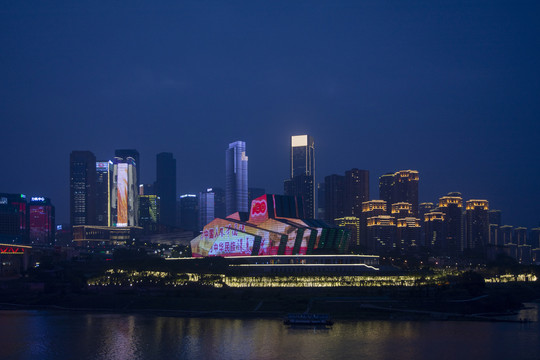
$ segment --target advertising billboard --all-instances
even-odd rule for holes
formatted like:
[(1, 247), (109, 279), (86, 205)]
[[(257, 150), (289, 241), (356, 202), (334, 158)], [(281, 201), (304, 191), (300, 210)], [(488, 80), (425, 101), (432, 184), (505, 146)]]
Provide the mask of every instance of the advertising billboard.
[(128, 164), (124, 163), (120, 163), (116, 166), (118, 167), (117, 176), (117, 227), (123, 227), (128, 226)]
[(260, 237), (252, 235), (240, 230), (244, 226), (241, 224), (230, 224), (234, 227), (226, 227), (220, 226), (210, 227), (206, 227), (201, 234), (191, 241), (192, 257), (218, 256), (248, 256), (252, 255), (253, 247), (257, 240), (260, 241)]

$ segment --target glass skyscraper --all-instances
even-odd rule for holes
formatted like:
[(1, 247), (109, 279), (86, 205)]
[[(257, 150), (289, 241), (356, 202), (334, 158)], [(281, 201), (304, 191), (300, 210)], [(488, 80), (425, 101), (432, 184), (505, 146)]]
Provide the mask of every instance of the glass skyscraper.
[(248, 212), (248, 158), (246, 155), (246, 144), (242, 141), (238, 141), (230, 143), (226, 153), (226, 211), (227, 215), (240, 211), (241, 212)]
[(285, 195), (294, 196), (302, 196), (304, 203), (305, 217), (309, 219), (315, 218), (315, 166), (314, 141), (312, 137), (308, 135), (291, 136), (291, 144), (290, 179), (286, 180), (284, 185)]

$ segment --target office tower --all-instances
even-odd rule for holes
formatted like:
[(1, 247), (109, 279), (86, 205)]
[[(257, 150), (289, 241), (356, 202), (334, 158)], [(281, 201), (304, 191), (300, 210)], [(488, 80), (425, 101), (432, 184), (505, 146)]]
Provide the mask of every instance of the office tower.
[(360, 217), (362, 212), (362, 203), (368, 201), (369, 201), (369, 171), (354, 168), (345, 172), (345, 194), (344, 215), (347, 216)]
[(199, 223), (201, 227), (203, 227), (210, 223), (210, 222), (216, 218), (215, 213), (215, 194), (212, 188), (208, 188), (205, 192), (199, 192)]
[(396, 247), (402, 251), (407, 252), (413, 251), (418, 248), (421, 244), (420, 235), (420, 219), (412, 217), (407, 217), (403, 218), (397, 219), (397, 229)]
[(248, 158), (246, 154), (246, 144), (242, 141), (238, 141), (230, 143), (226, 153), (226, 209), (227, 215), (237, 212), (248, 212)]
[(326, 221), (333, 225), (335, 218), (342, 218), (345, 213), (344, 209), (345, 195), (345, 176), (333, 174), (325, 177), (325, 211)]
[(317, 216), (316, 218), (320, 220), (324, 220), (325, 218), (325, 184), (324, 182), (322, 183), (318, 183), (317, 186)]
[(386, 253), (395, 248), (396, 228), (396, 220), (394, 217), (386, 215), (379, 215), (367, 219), (367, 240), (368, 248), (376, 254), (381, 254)]
[(412, 212), (414, 216), (418, 216), (418, 193), (419, 175), (418, 171), (414, 170), (402, 170), (394, 173), (394, 189), (392, 197), (393, 203), (402, 202), (406, 202), (412, 204)]
[[(418, 218), (419, 216), (421, 227), (421, 235), (420, 235), (422, 240), (425, 241), (426, 237), (425, 226), (425, 214), (433, 210), (434, 212), (434, 204), (430, 202), (425, 202), (420, 204), (419, 205), (419, 213)], [(424, 242), (424, 245), (428, 246), (428, 244)]]
[(248, 207), (250, 207), (253, 200), (265, 194), (266, 192), (264, 188), (255, 188), (249, 187), (248, 190)]
[(138, 226), (139, 215), (138, 210), (139, 201), (138, 200), (139, 188), (137, 184), (136, 173), (136, 164), (134, 159), (130, 157), (125, 158), (115, 157), (113, 161), (113, 183), (111, 193), (111, 206), (112, 226), (117, 227)]
[(111, 199), (112, 177), (112, 170), (113, 166), (112, 161), (100, 161), (96, 163), (96, 220), (95, 224), (101, 226), (111, 226), (111, 205), (110, 207)]
[(509, 225), (499, 226), (499, 241), (501, 245), (505, 245), (515, 243), (513, 240), (514, 230), (513, 226)]
[(14, 194), (0, 193), (0, 243), (24, 244), (28, 243), (27, 203), (25, 194)]
[(424, 245), (430, 249), (431, 249), (433, 254), (438, 255), (446, 255), (447, 253), (445, 215), (442, 211), (432, 211), (424, 214)]
[(527, 239), (527, 228), (523, 227), (516, 227), (514, 231), (514, 244), (515, 242), (518, 246), (522, 245), (526, 245), (528, 244)]
[(387, 214), (391, 214), (391, 206), (394, 202), (393, 197), (394, 173), (387, 173), (379, 177), (379, 199), (385, 201), (387, 205)]
[(315, 200), (315, 166), (314, 141), (312, 137), (308, 135), (291, 136), (290, 179), (286, 180), (284, 185), (285, 189), (285, 195), (290, 196), (301, 196), (303, 199), (306, 218), (314, 220), (316, 207)]
[(502, 216), (501, 210), (489, 210), (489, 223), (498, 225), (499, 227), (501, 226), (501, 222)]
[(444, 213), (446, 240), (445, 244), (448, 256), (456, 256), (460, 255), (463, 249), (463, 224), (462, 215), (463, 201), (460, 192), (451, 192), (439, 199), (439, 210)]
[(395, 217), (397, 219), (414, 216), (413, 215), (412, 204), (405, 202), (399, 202), (391, 205), (391, 216)]
[(158, 229), (157, 225), (160, 219), (160, 200), (157, 195), (149, 194), (139, 194), (139, 226), (144, 228), (145, 232), (149, 233), (154, 232)]
[(52, 204), (49, 198), (41, 197), (32, 197), (30, 203), (28, 204), (29, 220), (29, 236), (31, 244), (50, 245), (54, 245), (56, 225), (55, 224), (55, 208)]
[(156, 172), (155, 193), (160, 199), (160, 223), (171, 226), (176, 225), (176, 200), (177, 196), (176, 187), (176, 160), (171, 152), (163, 152), (156, 155)]
[(196, 194), (184, 194), (180, 196), (178, 203), (178, 212), (179, 218), (178, 224), (183, 230), (194, 231), (194, 232), (199, 231), (200, 227), (207, 224), (199, 225), (199, 202), (198, 198)]
[(70, 155), (70, 225), (94, 225), (96, 222), (96, 159), (94, 154), (89, 151), (72, 151)]
[(140, 174), (140, 155), (138, 151), (134, 149), (117, 149), (119, 150), (115, 150), (115, 157), (126, 159), (130, 157), (134, 160), (135, 165), (136, 169), (136, 178), (137, 182), (136, 185), (138, 189), (138, 187), (141, 181)]
[(486, 256), (486, 247), (489, 242), (489, 206), (487, 200), (468, 200), (466, 203), (466, 244), (469, 254), (476, 256)]

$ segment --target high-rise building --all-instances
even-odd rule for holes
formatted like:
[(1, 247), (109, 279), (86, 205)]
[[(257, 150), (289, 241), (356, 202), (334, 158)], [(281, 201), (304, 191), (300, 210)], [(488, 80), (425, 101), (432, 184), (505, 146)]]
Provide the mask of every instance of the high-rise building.
[(489, 210), (489, 223), (491, 224), (495, 224), (499, 226), (501, 226), (502, 213), (501, 210)]
[(387, 214), (391, 214), (391, 206), (394, 202), (393, 192), (394, 178), (394, 173), (389, 173), (379, 176), (379, 199), (385, 201), (387, 205)]
[(463, 215), (462, 217), (463, 202), (462, 195), (458, 192), (452, 192), (444, 196), (439, 199), (439, 210), (444, 213), (446, 240), (445, 247), (446, 245), (446, 254), (452, 256), (456, 256), (460, 255), (463, 249)]
[(392, 216), (397, 218), (397, 219), (414, 216), (413, 215), (413, 213), (412, 204), (405, 202), (398, 202), (391, 205), (391, 214)]
[(55, 224), (55, 208), (52, 204), (49, 198), (41, 197), (32, 197), (30, 203), (28, 204), (29, 212), (29, 236), (31, 244), (52, 245), (54, 244), (56, 227)]
[(402, 202), (406, 202), (412, 204), (412, 211), (414, 216), (418, 216), (418, 195), (419, 173), (415, 170), (401, 170), (391, 174), (391, 173), (382, 175), (379, 179), (379, 195), (381, 200), (385, 200), (388, 204), (389, 208), (388, 211), (391, 211), (391, 204)]
[(347, 216), (360, 217), (362, 212), (362, 203), (368, 201), (369, 201), (369, 170), (361, 170), (354, 168), (345, 172), (345, 184), (344, 215)]
[(130, 157), (126, 158), (115, 157), (113, 161), (113, 182), (111, 194), (111, 206), (112, 226), (119, 227), (134, 226), (138, 226), (139, 215), (138, 210), (139, 201), (138, 200), (139, 188), (136, 177), (136, 163), (134, 159)]
[(515, 238), (514, 243), (515, 243), (519, 246), (528, 244), (527, 237), (527, 232), (528, 232), (526, 227), (516, 227), (514, 231), (514, 236)]
[(156, 172), (155, 193), (160, 199), (160, 223), (171, 226), (176, 225), (176, 200), (177, 196), (176, 187), (176, 160), (171, 152), (163, 152), (156, 155)]
[(215, 194), (212, 188), (208, 188), (205, 192), (199, 192), (199, 223), (201, 227), (206, 225), (216, 218), (215, 211)]
[(325, 215), (325, 184), (324, 182), (322, 183), (318, 183), (317, 186), (317, 216), (316, 218), (320, 220), (324, 220), (326, 218)]
[[(212, 187), (212, 190), (214, 194), (214, 214), (216, 218), (224, 218), (228, 215), (226, 211), (226, 198), (225, 191), (223, 188), (217, 187)], [(201, 226), (204, 225), (203, 223)]]
[(135, 164), (136, 172), (136, 182), (137, 189), (141, 181), (140, 174), (140, 156), (139, 152), (135, 149), (119, 149), (115, 150), (115, 157), (126, 159), (129, 157), (133, 159)]
[(246, 154), (246, 144), (242, 141), (238, 141), (230, 143), (226, 153), (226, 209), (227, 215), (237, 212), (248, 212), (248, 158)]
[(367, 238), (368, 248), (378, 254), (384, 253), (393, 250), (396, 246), (395, 242), (396, 236), (396, 220), (394, 217), (387, 215), (379, 215), (367, 219)]
[(424, 214), (424, 243), (427, 248), (431, 249), (433, 254), (438, 255), (446, 255), (448, 247), (446, 243), (447, 239), (446, 237), (445, 214), (440, 211), (432, 211)]
[(94, 154), (89, 151), (72, 151), (70, 155), (70, 221), (71, 225), (94, 225), (96, 222), (96, 159)]
[(139, 194), (139, 226), (143, 227), (147, 233), (151, 233), (157, 231), (160, 218), (160, 199), (157, 195), (149, 194), (147, 195), (143, 194)]
[(344, 217), (345, 213), (345, 176), (333, 174), (325, 177), (325, 211), (326, 221), (333, 224), (336, 218), (340, 218)]
[(367, 248), (371, 248), (368, 242), (368, 231), (367, 224), (369, 218), (382, 215), (387, 215), (387, 205), (386, 201), (382, 200), (370, 200), (362, 204), (362, 213), (360, 217), (360, 246)]
[(290, 196), (301, 196), (303, 199), (306, 218), (314, 220), (316, 207), (315, 200), (315, 156), (314, 141), (312, 137), (308, 135), (291, 136), (290, 178), (286, 180), (284, 185), (285, 189), (285, 195)]
[(471, 255), (480, 256), (486, 256), (486, 248), (489, 243), (489, 205), (487, 200), (468, 200), (466, 203), (466, 247)]
[(346, 216), (348, 217), (339, 218), (335, 219), (336, 226), (346, 228), (350, 231), (351, 237), (349, 245), (349, 249), (357, 253), (367, 253), (367, 248), (360, 243), (360, 218), (353, 216)]
[(111, 199), (112, 177), (112, 172), (113, 166), (112, 161), (100, 161), (96, 163), (96, 220), (95, 224), (101, 226), (111, 226)]
[(514, 239), (514, 230), (513, 226), (509, 225), (504, 225), (499, 227), (499, 241), (501, 245), (514, 244), (515, 244)]
[(179, 214), (178, 224), (183, 230), (194, 231), (194, 232), (199, 231), (200, 226), (207, 225), (205, 224), (199, 225), (199, 202), (198, 198), (196, 194), (184, 194), (179, 197), (178, 206), (178, 216)]
[[(533, 249), (537, 249), (540, 248), (540, 228), (532, 228), (530, 232), (529, 241), (529, 243)], [(536, 261), (540, 262), (540, 258)]]
[(28, 229), (27, 208), (28, 210), (26, 195), (22, 194), (14, 194), (0, 193), (0, 243), (24, 244), (28, 243)]
[(397, 219), (397, 233), (396, 246), (401, 250), (406, 252), (415, 250), (421, 245), (420, 232), (420, 219), (412, 217), (406, 217), (404, 218)]

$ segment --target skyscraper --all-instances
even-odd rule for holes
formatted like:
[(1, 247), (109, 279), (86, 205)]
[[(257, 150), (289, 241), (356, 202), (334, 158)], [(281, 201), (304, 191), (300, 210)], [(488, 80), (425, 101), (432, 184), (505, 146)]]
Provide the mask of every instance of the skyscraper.
[(112, 225), (118, 227), (137, 226), (139, 218), (138, 209), (139, 202), (138, 200), (139, 188), (137, 184), (136, 173), (136, 164), (134, 159), (130, 157), (125, 158), (115, 157), (113, 161), (113, 184), (111, 194), (111, 203)]
[(112, 171), (113, 165), (111, 161), (100, 161), (96, 163), (96, 225), (105, 226), (111, 226), (111, 209), (110, 205), (112, 181)]
[(22, 194), (14, 194), (0, 193), (0, 242), (5, 243), (24, 244), (28, 242), (28, 231), (27, 212), (28, 206), (26, 199), (26, 195)]
[(360, 217), (362, 212), (362, 203), (368, 201), (369, 201), (369, 171), (354, 168), (345, 172), (345, 205), (344, 212), (345, 216), (349, 216)]
[(470, 200), (466, 202), (466, 242), (469, 253), (478, 256), (486, 256), (486, 248), (489, 242), (489, 209), (487, 200)]
[(160, 223), (172, 226), (176, 224), (176, 159), (174, 159), (173, 154), (168, 152), (163, 152), (156, 155), (156, 177), (155, 190), (156, 194), (160, 199)]
[(451, 192), (439, 199), (439, 210), (444, 213), (445, 230), (446, 238), (444, 253), (453, 256), (460, 255), (463, 249), (463, 237), (462, 214), (463, 202), (461, 194), (458, 192)]
[(205, 192), (199, 192), (199, 223), (201, 227), (205, 226), (209, 223), (216, 218), (215, 211), (215, 194), (212, 188), (208, 188)]
[(116, 150), (115, 151), (115, 157), (126, 159), (130, 157), (134, 160), (136, 169), (136, 178), (137, 183), (136, 184), (138, 189), (138, 187), (141, 181), (140, 176), (140, 156), (139, 152), (135, 149), (118, 149)]
[[(292, 196), (301, 196), (303, 199), (306, 218), (314, 219), (316, 207), (315, 200), (315, 166), (314, 141), (312, 137), (308, 135), (291, 136), (290, 179), (285, 181), (285, 195)], [(294, 179), (299, 176), (301, 178)]]
[(418, 195), (419, 173), (415, 170), (401, 170), (394, 173), (395, 174), (390, 173), (382, 175), (379, 179), (379, 191), (380, 199), (386, 201), (388, 205), (388, 210), (390, 214), (392, 204), (400, 202), (406, 202), (412, 204), (412, 211), (414, 216), (418, 216)]
[(248, 158), (246, 154), (246, 144), (242, 141), (238, 141), (230, 143), (226, 153), (226, 209), (227, 215), (237, 212), (248, 212)]
[[(195, 232), (199, 230), (199, 202), (198, 198), (196, 194), (184, 194), (179, 197), (178, 206), (178, 214), (179, 219), (178, 224), (182, 229)], [(207, 224), (203, 224), (202, 226)]]
[(345, 217), (345, 209), (344, 205), (345, 199), (345, 176), (333, 174), (325, 177), (325, 211), (326, 221), (332, 224), (334, 223), (335, 219)]
[(70, 155), (70, 221), (71, 225), (94, 225), (96, 221), (96, 159), (94, 154), (89, 151), (72, 151)]
[(55, 228), (55, 208), (49, 199), (44, 197), (32, 197), (28, 207), (29, 209), (29, 235), (31, 244), (51, 245), (54, 243), (56, 226)]

